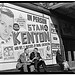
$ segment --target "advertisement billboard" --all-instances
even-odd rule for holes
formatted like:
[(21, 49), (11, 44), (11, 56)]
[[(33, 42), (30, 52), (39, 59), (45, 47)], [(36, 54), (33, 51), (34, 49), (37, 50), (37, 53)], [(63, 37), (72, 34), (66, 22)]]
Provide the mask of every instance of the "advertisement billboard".
[[(4, 62), (17, 61), (17, 58), (18, 60), (20, 54), (23, 52), (25, 47), (28, 47), (29, 49), (29, 53), (33, 51), (32, 50), (36, 47), (37, 47), (43, 59), (52, 59), (51, 46), (51, 40), (49, 21), (49, 16), (46, 17), (42, 16), (40, 16), (45, 14), (40, 13), (42, 15), (40, 15), (39, 16), (38, 11), (36, 15), (34, 10), (33, 13), (34, 11), (34, 14), (29, 12), (18, 10), (18, 7), (17, 9), (8, 7), (7, 7), (5, 3), (5, 5), (0, 7), (0, 18), (1, 16), (0, 20), (1, 19), (0, 23), (1, 21), (0, 26), (0, 47), (2, 54), (0, 53), (1, 60), (0, 61), (0, 62)], [(31, 9), (30, 11), (32, 11)]]
[[(25, 47), (28, 47), (29, 49), (29, 55), (33, 50), (34, 48), (38, 48), (39, 51), (41, 56), (46, 62), (46, 64), (50, 64), (50, 63), (52, 64), (53, 62), (52, 63), (49, 61), (53, 61), (52, 60), (55, 62), (54, 60), (57, 60), (55, 59), (53, 59), (52, 54), (51, 43), (58, 43), (59, 41), (59, 37), (56, 35), (58, 34), (51, 34), (51, 26), (50, 22), (51, 20), (50, 16), (46, 15), (45, 14), (34, 11), (24, 8), (17, 6), (7, 3), (3, 6), (0, 6), (0, 63), (8, 63), (12, 62), (10, 63), (14, 62), (15, 64), (15, 65), (13, 63), (13, 68), (11, 64), (10, 67), (8, 69), (11, 68), (9, 69), (16, 68), (16, 66), (15, 66), (17, 62), (18, 58), (19, 58), (20, 54), (24, 52)], [(8, 68), (6, 67), (4, 68), (0, 68), (0, 70), (5, 69), (6, 69)], [(3, 67), (2, 65), (4, 64), (1, 64), (0, 66)], [(50, 36), (52, 35), (52, 37)]]

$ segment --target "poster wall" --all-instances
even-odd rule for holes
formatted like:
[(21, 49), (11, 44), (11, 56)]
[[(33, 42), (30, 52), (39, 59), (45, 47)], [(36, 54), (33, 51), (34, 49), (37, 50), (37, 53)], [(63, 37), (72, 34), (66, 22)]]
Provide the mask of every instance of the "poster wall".
[(13, 46), (8, 46), (7, 48), (7, 46), (3, 48), (3, 52), (4, 60), (7, 60), (14, 59), (14, 55)]
[(53, 24), (51, 22), (51, 44), (52, 54), (54, 58), (56, 57), (56, 53), (59, 48), (60, 51), (60, 45), (59, 32), (59, 25)]
[(21, 11), (16, 9), (9, 8), (5, 6), (4, 6), (0, 8), (1, 12), (0, 15), (1, 19), (0, 28), (0, 52), (3, 52), (1, 53), (3, 54), (0, 53), (0, 62), (6, 62), (13, 61), (17, 61), (17, 58), (18, 60), (20, 54), (23, 53), (25, 47), (28, 47), (29, 49), (29, 53), (31, 53), (34, 48), (38, 48), (39, 51), (43, 59), (52, 59), (51, 43), (50, 27), (49, 24), (50, 26), (49, 21), (49, 16), (46, 17), (35, 14), (28, 12)]

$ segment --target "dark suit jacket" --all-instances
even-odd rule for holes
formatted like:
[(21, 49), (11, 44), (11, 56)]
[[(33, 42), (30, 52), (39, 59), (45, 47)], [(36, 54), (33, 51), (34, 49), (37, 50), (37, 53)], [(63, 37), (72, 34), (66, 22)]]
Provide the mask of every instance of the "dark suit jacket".
[[(30, 60), (31, 60), (35, 57), (35, 53), (33, 51), (30, 55)], [(40, 53), (37, 52), (37, 56), (40, 60), (41, 58)], [(35, 61), (34, 59), (33, 63)]]
[(61, 54), (57, 51), (56, 56), (56, 61), (58, 64), (62, 64), (64, 61), (64, 60)]

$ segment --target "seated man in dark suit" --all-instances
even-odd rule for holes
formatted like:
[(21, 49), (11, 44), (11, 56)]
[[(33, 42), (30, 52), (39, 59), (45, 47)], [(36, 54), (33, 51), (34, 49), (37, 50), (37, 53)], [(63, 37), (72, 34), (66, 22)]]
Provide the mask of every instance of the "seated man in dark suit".
[(30, 55), (30, 61), (31, 59), (34, 64), (34, 66), (37, 72), (40, 72), (39, 67), (40, 69), (40, 65), (42, 65), (45, 72), (46, 72), (46, 67), (45, 63), (42, 59), (39, 52), (38, 53), (38, 48), (35, 48), (31, 54)]
[(58, 49), (56, 53), (56, 59), (57, 65), (58, 63), (62, 71), (63, 70), (65, 72), (69, 71), (72, 72), (69, 67), (68, 63), (63, 57), (60, 50)]

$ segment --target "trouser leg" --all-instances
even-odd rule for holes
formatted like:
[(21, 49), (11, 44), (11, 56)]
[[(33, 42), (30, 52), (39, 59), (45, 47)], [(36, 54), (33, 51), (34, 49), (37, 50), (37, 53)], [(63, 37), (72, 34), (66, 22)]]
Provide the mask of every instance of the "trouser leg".
[(43, 61), (42, 60), (42, 65), (45, 72), (47, 71), (46, 68), (47, 70), (45, 62)]
[(23, 64), (23, 68), (24, 72), (28, 72), (27, 64), (25, 64), (27, 63)]
[(30, 65), (27, 65), (28, 72), (32, 72), (30, 70)]
[(19, 67), (20, 72), (25, 72), (23, 71), (23, 67), (22, 65), (20, 69)]
[(62, 71), (63, 69), (64, 71), (64, 65), (63, 64), (59, 64)]
[(40, 60), (37, 66), (39, 66), (38, 69), (39, 72), (39, 68), (41, 64), (43, 68), (46, 73), (46, 67), (45, 62), (41, 60), (41, 62)]
[(40, 72), (40, 67), (41, 63), (38, 62), (37, 65), (37, 71)]
[(39, 71), (37, 70), (39, 66), (37, 66), (38, 64), (38, 60), (35, 60), (34, 65), (36, 73), (37, 72)]
[(34, 65), (31, 65), (30, 68), (31, 72), (34, 72), (35, 68), (34, 69)]

